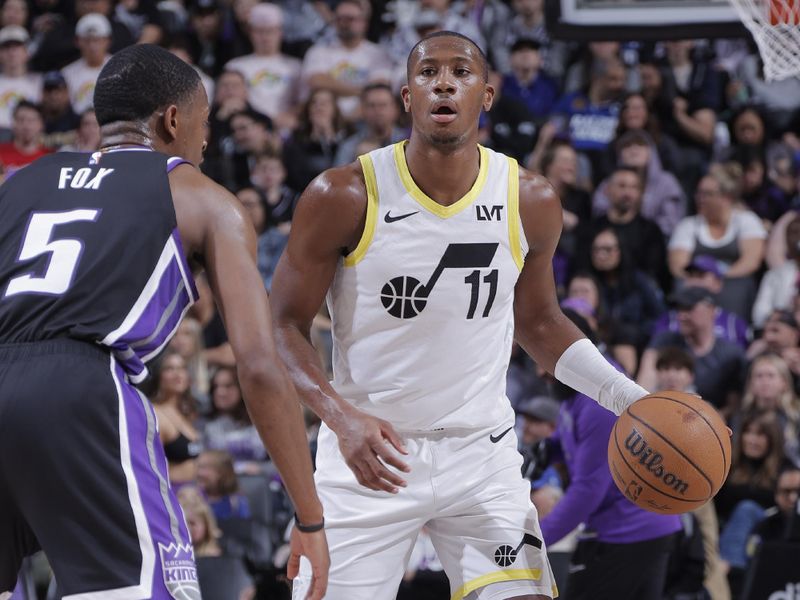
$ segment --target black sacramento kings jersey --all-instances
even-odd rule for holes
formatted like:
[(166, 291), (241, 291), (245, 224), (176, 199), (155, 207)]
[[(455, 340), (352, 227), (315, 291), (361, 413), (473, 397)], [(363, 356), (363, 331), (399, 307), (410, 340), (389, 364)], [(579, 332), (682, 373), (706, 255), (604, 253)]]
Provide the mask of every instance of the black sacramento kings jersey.
[(108, 346), (135, 384), (147, 377), (144, 363), (159, 353), (172, 336), (186, 311), (198, 297), (181, 245), (167, 173), (184, 160), (141, 149), (128, 149), (102, 153), (58, 153), (44, 157), (18, 172), (0, 188), (0, 343), (20, 343), (67, 337)]

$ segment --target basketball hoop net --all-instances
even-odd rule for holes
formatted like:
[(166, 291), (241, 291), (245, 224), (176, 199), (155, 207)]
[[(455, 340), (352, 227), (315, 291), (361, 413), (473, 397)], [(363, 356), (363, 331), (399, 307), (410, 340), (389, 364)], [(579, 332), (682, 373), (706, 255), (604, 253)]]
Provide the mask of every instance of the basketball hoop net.
[(754, 37), (764, 64), (764, 74), (767, 81), (783, 79), (800, 74), (800, 0), (730, 0), (745, 25)]

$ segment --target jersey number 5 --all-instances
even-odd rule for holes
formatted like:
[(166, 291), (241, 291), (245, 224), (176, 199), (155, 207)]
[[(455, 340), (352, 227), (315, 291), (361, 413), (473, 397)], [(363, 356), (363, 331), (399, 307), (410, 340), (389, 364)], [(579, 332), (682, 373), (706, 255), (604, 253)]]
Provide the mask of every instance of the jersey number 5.
[(76, 239), (51, 239), (55, 226), (82, 221), (95, 221), (101, 212), (97, 209), (79, 209), (63, 212), (38, 212), (31, 215), (23, 240), (17, 261), (28, 261), (44, 255), (50, 255), (42, 277), (30, 272), (13, 278), (9, 282), (3, 297), (24, 293), (32, 293), (52, 295), (59, 295), (67, 291), (73, 279), (83, 248), (83, 242)]

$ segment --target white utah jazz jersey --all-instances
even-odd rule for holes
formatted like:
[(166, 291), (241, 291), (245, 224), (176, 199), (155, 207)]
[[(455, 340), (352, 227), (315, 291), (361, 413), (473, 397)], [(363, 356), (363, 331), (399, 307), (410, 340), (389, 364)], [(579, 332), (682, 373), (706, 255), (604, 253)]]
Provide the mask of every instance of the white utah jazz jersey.
[(442, 428), (485, 428), (507, 421), (513, 413), (505, 394), (505, 381), (513, 337), (513, 293), (527, 249), (519, 215), (518, 192), (518, 167), (515, 160), (481, 147), (479, 176), (465, 196), (449, 207), (441, 206), (424, 194), (412, 179), (405, 160), (404, 141), (360, 157), (368, 193), (366, 225), (358, 247), (340, 263), (327, 298), (333, 324), (334, 388), (358, 409), (387, 420), (401, 431), (424, 431)]

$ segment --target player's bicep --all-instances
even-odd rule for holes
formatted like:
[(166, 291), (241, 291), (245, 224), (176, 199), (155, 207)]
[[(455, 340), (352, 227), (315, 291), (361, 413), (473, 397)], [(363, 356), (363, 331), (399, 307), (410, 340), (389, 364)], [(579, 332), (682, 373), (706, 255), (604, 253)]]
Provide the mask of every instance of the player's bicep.
[(271, 295), (273, 315), (278, 326), (292, 325), (306, 332), (317, 313), (332, 282), (340, 261), (349, 248), (354, 247), (359, 231), (364, 228), (362, 223), (367, 200), (359, 201), (357, 189), (354, 197), (345, 167), (332, 175), (324, 175), (313, 182), (300, 199), (294, 213), (288, 244), (278, 264), (273, 278)]

